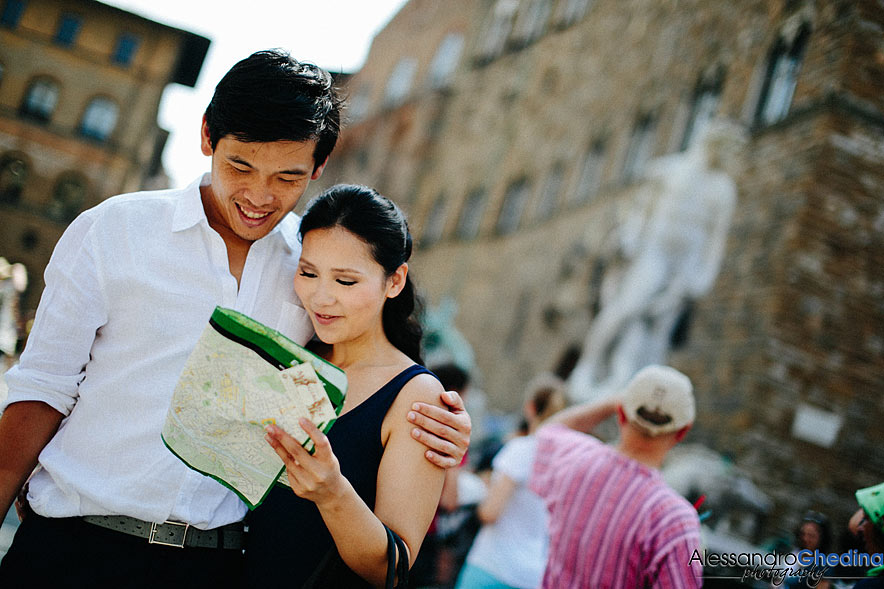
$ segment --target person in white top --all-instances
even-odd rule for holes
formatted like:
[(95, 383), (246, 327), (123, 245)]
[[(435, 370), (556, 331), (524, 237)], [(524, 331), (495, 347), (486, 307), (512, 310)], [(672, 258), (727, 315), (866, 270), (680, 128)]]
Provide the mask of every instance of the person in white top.
[(546, 564), (549, 540), (548, 524), (549, 516), (546, 506), (542, 499), (528, 487), (536, 452), (535, 431), (544, 420), (565, 407), (564, 382), (551, 375), (540, 375), (528, 385), (523, 413), (527, 426), (527, 435), (515, 437), (507, 442), (495, 456), (492, 462), (492, 476), (487, 495), (478, 507), (478, 516), (483, 525), (473, 542), (457, 581), (456, 589), (476, 589), (503, 588), (533, 589), (540, 586)]
[[(338, 137), (341, 105), (328, 72), (275, 50), (258, 52), (236, 64), (219, 83), (203, 118), (200, 150), (211, 158), (211, 171), (185, 189), (144, 192), (113, 197), (78, 216), (59, 241), (44, 275), (46, 284), (22, 360), (6, 374), (9, 392), (0, 423), (0, 512), (5, 513), (37, 464), (28, 486), (28, 512), (0, 566), (0, 587), (24, 579), (39, 586), (151, 586), (163, 583), (191, 587), (228, 586), (241, 569), (244, 504), (224, 486), (186, 467), (163, 446), (160, 434), (178, 375), (215, 306), (234, 307), (303, 344), (314, 334), (310, 321), (292, 286), (301, 248), (296, 235), (300, 220), (291, 212), (309, 184), (320, 176)], [(459, 464), (469, 442), (470, 420), (457, 394), (442, 393), (443, 409), (418, 403), (408, 417), (416, 426), (411, 434), (427, 446), (426, 459), (444, 468)]]

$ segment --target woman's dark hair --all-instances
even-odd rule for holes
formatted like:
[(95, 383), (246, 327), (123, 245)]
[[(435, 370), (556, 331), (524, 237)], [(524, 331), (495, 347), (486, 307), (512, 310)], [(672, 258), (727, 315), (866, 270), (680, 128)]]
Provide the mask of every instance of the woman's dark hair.
[(335, 146), (340, 130), (342, 100), (334, 87), (332, 76), (326, 71), (313, 64), (295, 60), (285, 51), (275, 49), (257, 52), (235, 64), (217, 84), (213, 97), (205, 112), (207, 126), (212, 148), (216, 148), (220, 139), (228, 135), (240, 141), (250, 142), (297, 141), (317, 140), (314, 155), (315, 167), (323, 164)]
[(533, 410), (538, 423), (543, 421), (566, 406), (565, 385), (563, 380), (552, 374), (544, 373), (537, 376), (527, 385), (525, 398), (527, 402), (533, 405)]
[[(392, 275), (402, 264), (407, 262), (412, 252), (412, 240), (404, 214), (394, 203), (373, 189), (364, 186), (339, 184), (330, 188), (311, 201), (301, 221), (299, 232), (301, 241), (310, 230), (338, 227), (343, 228), (358, 237), (370, 247), (374, 260), (383, 267), (387, 276)], [(382, 322), (385, 335), (390, 342), (417, 363), (422, 364), (421, 349), (422, 328), (416, 317), (419, 313), (421, 305), (409, 273), (402, 291), (395, 297), (387, 299), (383, 307)]]
[(832, 528), (830, 521), (825, 515), (816, 511), (810, 510), (805, 512), (795, 531), (796, 540), (800, 540), (801, 530), (806, 523), (810, 523), (815, 524), (820, 535), (820, 543), (817, 549), (821, 552), (829, 552), (832, 542), (833, 537)]

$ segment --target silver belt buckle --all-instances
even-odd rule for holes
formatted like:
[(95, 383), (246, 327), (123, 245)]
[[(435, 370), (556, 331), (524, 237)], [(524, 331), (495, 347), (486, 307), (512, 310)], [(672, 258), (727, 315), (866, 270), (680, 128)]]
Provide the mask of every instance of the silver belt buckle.
[[(187, 531), (189, 527), (189, 524), (180, 522), (166, 521), (161, 524), (151, 523), (150, 534), (148, 540), (148, 544), (154, 544), (173, 547), (183, 548), (185, 543)], [(157, 530), (160, 525), (170, 525), (183, 527), (183, 530), (180, 543), (168, 542), (156, 539)]]

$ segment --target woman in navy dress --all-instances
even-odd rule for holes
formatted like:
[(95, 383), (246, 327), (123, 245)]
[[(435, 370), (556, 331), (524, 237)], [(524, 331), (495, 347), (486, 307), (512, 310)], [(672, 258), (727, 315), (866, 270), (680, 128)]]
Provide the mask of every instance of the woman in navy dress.
[(267, 438), (285, 463), (290, 489), (278, 485), (250, 516), (246, 555), (246, 578), (251, 586), (266, 582), (300, 588), (329, 550), (336, 548), (343, 562), (362, 579), (353, 578), (352, 586), (383, 585), (387, 571), (387, 525), (406, 542), (409, 563), (413, 563), (440, 498), (444, 472), (423, 457), (427, 449), (414, 438), (406, 415), (417, 401), (438, 406), (442, 386), (421, 364), (420, 347), (421, 329), (415, 318), (416, 295), (407, 266), (413, 244), (403, 215), (396, 205), (370, 188), (338, 184), (314, 200), (303, 217), (300, 232), (303, 247), (294, 287), (313, 323), (323, 357), (343, 369), (348, 377), (348, 390), (341, 415), (326, 437), (306, 419), (300, 425), (315, 442), (316, 452), (311, 456), (291, 437), (277, 427), (269, 426)]

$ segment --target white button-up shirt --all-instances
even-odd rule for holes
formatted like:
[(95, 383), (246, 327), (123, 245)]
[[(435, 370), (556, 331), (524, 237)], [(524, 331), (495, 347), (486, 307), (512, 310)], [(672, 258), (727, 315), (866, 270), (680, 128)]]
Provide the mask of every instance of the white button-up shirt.
[(46, 285), (21, 362), (6, 374), (9, 391), (7, 404), (30, 399), (45, 402), (65, 415), (59, 430), (39, 456), (40, 471), (30, 481), (29, 499), (33, 510), (46, 517), (119, 514), (156, 522), (176, 519), (206, 529), (237, 521), (245, 515), (245, 505), (221, 484), (188, 468), (163, 445), (160, 435), (179, 374), (216, 305), (237, 309), (303, 344), (313, 333), (309, 318), (292, 290), (300, 250), (297, 233), (299, 218), (289, 213), (266, 237), (251, 244), (239, 286), (229, 270), (227, 252), (222, 238), (209, 227), (200, 197), (199, 184), (208, 184), (208, 174), (183, 190), (151, 191), (113, 197), (80, 215), (60, 238), (45, 273)]

